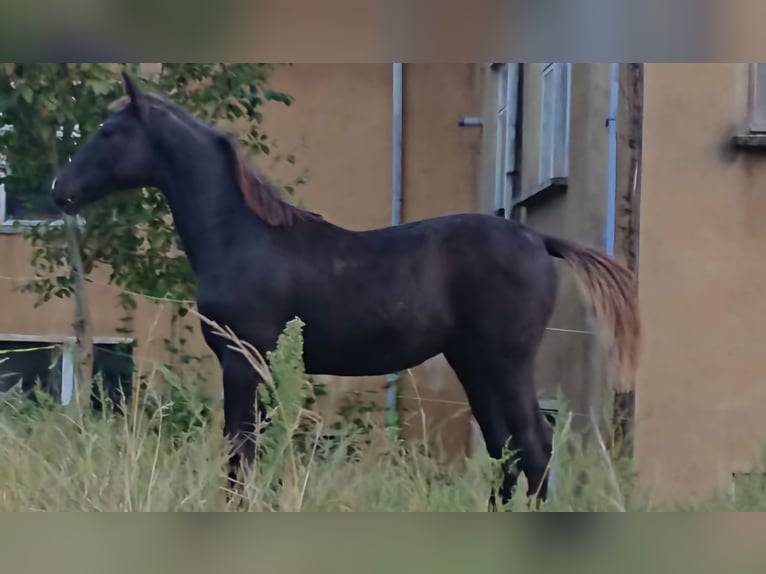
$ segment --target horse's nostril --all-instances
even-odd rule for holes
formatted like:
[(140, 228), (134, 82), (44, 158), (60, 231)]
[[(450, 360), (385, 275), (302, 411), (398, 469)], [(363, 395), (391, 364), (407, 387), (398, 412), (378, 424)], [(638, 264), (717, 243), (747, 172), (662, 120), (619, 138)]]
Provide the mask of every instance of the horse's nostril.
[(75, 203), (74, 199), (70, 196), (63, 197), (61, 196), (54, 196), (53, 200), (55, 205), (60, 209), (65, 210), (72, 207)]

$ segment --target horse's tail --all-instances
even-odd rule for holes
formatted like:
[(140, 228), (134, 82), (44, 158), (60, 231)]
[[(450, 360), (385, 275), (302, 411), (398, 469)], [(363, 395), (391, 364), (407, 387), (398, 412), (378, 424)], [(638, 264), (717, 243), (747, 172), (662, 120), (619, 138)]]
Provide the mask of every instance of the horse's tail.
[(551, 256), (563, 259), (571, 266), (580, 284), (592, 300), (596, 316), (607, 332), (613, 347), (618, 374), (617, 391), (631, 391), (635, 383), (635, 372), (638, 360), (641, 330), (638, 302), (637, 289), (634, 274), (615, 260), (594, 249), (557, 238), (543, 236), (545, 247)]

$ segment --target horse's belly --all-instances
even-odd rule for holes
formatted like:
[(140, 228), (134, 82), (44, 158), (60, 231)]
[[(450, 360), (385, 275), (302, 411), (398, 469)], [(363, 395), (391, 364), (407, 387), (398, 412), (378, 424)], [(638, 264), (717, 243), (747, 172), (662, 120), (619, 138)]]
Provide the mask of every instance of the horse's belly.
[(441, 328), (410, 331), (399, 331), (395, 329), (383, 329), (369, 330), (338, 327), (329, 331), (311, 330), (307, 324), (304, 336), (304, 363), (309, 374), (322, 374), (342, 376), (370, 376), (386, 374), (414, 367), (442, 351), (446, 332)]

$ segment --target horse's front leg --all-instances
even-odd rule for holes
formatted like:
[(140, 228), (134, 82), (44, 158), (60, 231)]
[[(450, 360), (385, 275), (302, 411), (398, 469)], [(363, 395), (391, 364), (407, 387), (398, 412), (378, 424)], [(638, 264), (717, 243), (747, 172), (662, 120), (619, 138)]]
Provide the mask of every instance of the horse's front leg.
[(229, 477), (230, 487), (236, 491), (239, 471), (248, 469), (254, 460), (256, 424), (261, 425), (266, 421), (266, 411), (259, 396), (256, 404), (256, 390), (262, 379), (257, 372), (240, 353), (227, 348), (222, 363), (224, 399), (224, 437), (232, 443), (232, 453), (229, 459)]

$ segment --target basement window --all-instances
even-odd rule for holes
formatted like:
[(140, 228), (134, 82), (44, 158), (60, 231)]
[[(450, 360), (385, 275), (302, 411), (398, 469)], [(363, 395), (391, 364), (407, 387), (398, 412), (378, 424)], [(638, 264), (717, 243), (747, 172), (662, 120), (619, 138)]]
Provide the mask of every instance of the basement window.
[[(554, 400), (541, 400), (539, 402), (540, 408), (546, 423), (550, 425), (552, 431), (556, 428), (558, 413), (558, 403)], [(554, 451), (551, 455), (549, 471), (548, 494), (548, 499), (552, 499), (555, 492), (556, 481), (557, 477), (556, 473), (555, 454), (555, 444), (554, 447)]]
[[(74, 338), (16, 335), (0, 335), (0, 393), (6, 393), (17, 388), (30, 395), (38, 381), (42, 390), (65, 406), (71, 402), (75, 385), (75, 371)], [(122, 403), (122, 394), (129, 398), (132, 388), (133, 359), (132, 354), (133, 339), (124, 338), (94, 337), (94, 359), (93, 378), (100, 376), (104, 392), (115, 405)], [(93, 408), (101, 410), (99, 387), (94, 380), (92, 403)]]

